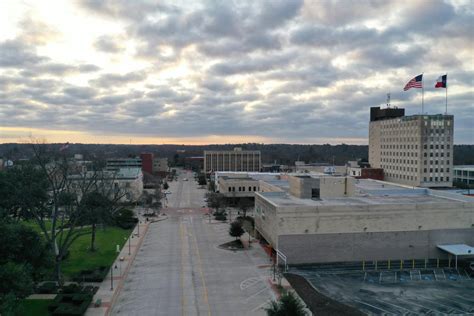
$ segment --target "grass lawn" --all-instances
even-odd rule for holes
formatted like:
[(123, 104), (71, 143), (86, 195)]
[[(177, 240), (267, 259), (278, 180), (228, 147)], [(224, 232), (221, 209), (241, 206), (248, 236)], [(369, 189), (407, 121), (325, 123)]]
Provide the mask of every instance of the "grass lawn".
[[(41, 229), (37, 223), (36, 220), (32, 219), (28, 220), (26, 220), (22, 221), (23, 224), (31, 228), (37, 232), (41, 234), (43, 233)], [(49, 232), (51, 228), (51, 220), (45, 220), (45, 224), (46, 228), (48, 231)]]
[(27, 300), (25, 299), (20, 303), (21, 307), (21, 311), (20, 315), (25, 316), (29, 315), (42, 316), (49, 316), (47, 306), (54, 300), (42, 299), (31, 299)]
[(96, 248), (95, 252), (89, 252), (91, 236), (90, 234), (82, 236), (75, 240), (70, 249), (70, 256), (63, 262), (62, 269), (63, 274), (67, 279), (82, 270), (87, 269), (93, 269), (99, 266), (111, 266), (117, 256), (116, 249), (117, 243), (122, 248), (125, 242), (125, 238), (128, 238), (132, 230), (131, 229), (127, 230), (116, 227), (106, 227), (105, 230), (99, 227), (96, 232), (96, 240), (95, 244)]

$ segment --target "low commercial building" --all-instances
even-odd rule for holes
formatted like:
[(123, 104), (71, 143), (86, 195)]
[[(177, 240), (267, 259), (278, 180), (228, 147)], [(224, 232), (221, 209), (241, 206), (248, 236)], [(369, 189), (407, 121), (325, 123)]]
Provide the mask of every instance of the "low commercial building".
[(258, 192), (259, 188), (259, 181), (248, 177), (233, 177), (223, 176), (218, 178), (219, 186), (219, 193), (223, 194), (225, 197), (230, 198), (253, 197), (255, 192)]
[(309, 176), (289, 176), (288, 187), (268, 185), (268, 192), (255, 192), (255, 220), (256, 230), (272, 247), (285, 256), (288, 264), (301, 264), (331, 262), (350, 262), (376, 260), (446, 258), (447, 254), (436, 246), (448, 244), (474, 244), (474, 199), (442, 191), (402, 186), (375, 180), (355, 179), (351, 177)]
[(474, 186), (474, 165), (462, 165), (458, 166), (454, 166), (453, 170), (454, 176), (453, 181), (456, 182), (461, 182), (465, 184)]
[(296, 173), (320, 173), (329, 174), (346, 175), (346, 166), (337, 166), (332, 164), (326, 163), (306, 163), (303, 161), (295, 161), (295, 165), (292, 168), (291, 172)]
[(94, 179), (94, 185), (98, 187), (100, 192), (100, 187), (105, 187), (104, 192), (108, 192), (114, 196), (120, 196), (120, 202), (130, 202), (138, 200), (143, 193), (143, 174), (141, 168), (135, 168), (120, 168), (113, 171), (107, 170), (95, 172), (93, 171), (88, 171), (75, 174), (68, 177), (71, 182), (71, 187), (79, 193), (81, 192), (81, 186), (88, 183), (89, 179)]
[(153, 173), (166, 174), (169, 170), (168, 158), (154, 158), (153, 161)]
[(106, 170), (109, 171), (116, 171), (122, 168), (142, 168), (142, 160), (139, 158), (117, 158), (113, 159), (107, 159), (106, 164)]
[(259, 172), (261, 169), (261, 155), (260, 151), (243, 150), (240, 148), (235, 148), (231, 151), (204, 151), (204, 173), (211, 173), (221, 171), (229, 171), (252, 172)]

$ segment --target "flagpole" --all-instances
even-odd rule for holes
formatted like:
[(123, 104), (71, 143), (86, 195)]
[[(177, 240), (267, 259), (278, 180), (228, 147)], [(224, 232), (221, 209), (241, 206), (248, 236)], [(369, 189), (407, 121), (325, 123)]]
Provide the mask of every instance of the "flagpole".
[(446, 115), (448, 114), (447, 109), (448, 96), (448, 92), (447, 77), (447, 72), (446, 74), (446, 109), (445, 113)]
[(423, 77), (424, 73), (422, 73), (422, 115), (424, 115), (424, 90)]

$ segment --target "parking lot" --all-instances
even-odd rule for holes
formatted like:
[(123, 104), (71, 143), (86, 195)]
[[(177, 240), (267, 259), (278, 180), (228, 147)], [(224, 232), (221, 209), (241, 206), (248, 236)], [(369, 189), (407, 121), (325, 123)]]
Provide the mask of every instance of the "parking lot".
[[(444, 315), (448, 314), (463, 315), (474, 315), (474, 280), (465, 275), (459, 274), (453, 269), (444, 269), (436, 271), (429, 269), (412, 271), (408, 270), (400, 271), (374, 271), (367, 273), (360, 271), (321, 272), (317, 268), (306, 267), (302, 268), (291, 268), (290, 272), (303, 276), (321, 293), (333, 299), (355, 307), (365, 313), (372, 315)], [(445, 277), (440, 277), (443, 272)]]

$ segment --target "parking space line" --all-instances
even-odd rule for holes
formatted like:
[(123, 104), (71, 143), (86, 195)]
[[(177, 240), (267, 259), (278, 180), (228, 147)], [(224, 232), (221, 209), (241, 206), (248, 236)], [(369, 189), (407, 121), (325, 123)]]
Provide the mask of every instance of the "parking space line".
[(390, 312), (381, 308), (377, 307), (362, 301), (356, 300), (354, 299), (353, 301), (370, 307), (375, 309), (383, 311), (385, 313), (392, 314), (394, 314)]
[(247, 302), (254, 297), (266, 290), (268, 290), (266, 286), (257, 292), (253, 294), (245, 299), (245, 302)]

